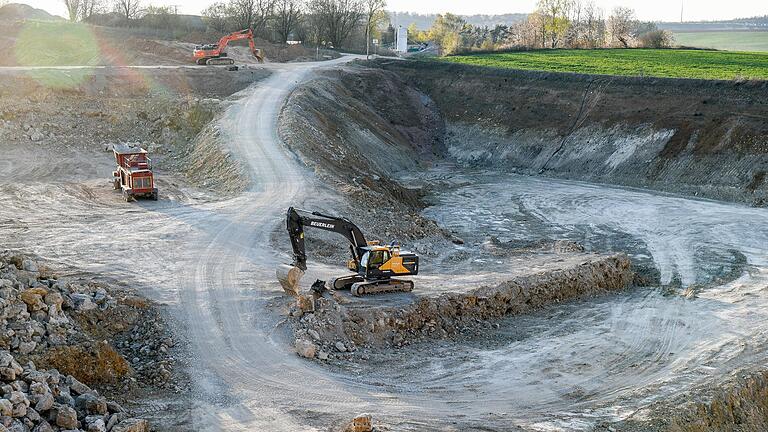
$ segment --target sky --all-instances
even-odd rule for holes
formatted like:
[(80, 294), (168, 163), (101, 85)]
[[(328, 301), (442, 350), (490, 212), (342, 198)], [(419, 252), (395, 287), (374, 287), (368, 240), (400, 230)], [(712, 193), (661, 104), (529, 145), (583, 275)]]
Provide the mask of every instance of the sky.
[[(639, 19), (649, 21), (680, 21), (681, 2), (684, 2), (683, 15), (685, 21), (710, 20), (718, 20), (768, 15), (768, 0), (732, 0), (726, 1), (702, 0), (593, 0), (596, 4), (608, 12), (614, 7), (619, 5), (634, 8)], [(436, 13), (447, 12), (467, 15), (479, 14), (526, 13), (534, 10), (537, 0), (388, 0), (387, 9), (400, 12)], [(215, 0), (143, 0), (144, 4), (163, 5), (177, 5), (180, 13), (199, 14), (204, 8)], [(64, 17), (67, 13), (62, 0), (15, 0), (47, 11)]]

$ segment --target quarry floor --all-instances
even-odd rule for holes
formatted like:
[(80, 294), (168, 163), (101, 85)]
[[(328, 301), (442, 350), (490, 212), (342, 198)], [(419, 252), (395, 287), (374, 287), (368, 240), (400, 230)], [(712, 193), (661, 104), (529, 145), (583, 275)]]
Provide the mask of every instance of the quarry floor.
[[(28, 250), (54, 262), (130, 282), (147, 296), (164, 304), (189, 344), (188, 368), (195, 390), (180, 407), (177, 396), (152, 403), (152, 410), (183, 413), (188, 426), (164, 425), (166, 430), (278, 431), (334, 430), (359, 412), (369, 412), (385, 430), (592, 430), (599, 424), (642, 415), (649, 405), (718, 382), (739, 369), (763, 364), (768, 346), (768, 271), (766, 211), (745, 206), (586, 183), (437, 167), (417, 176), (422, 181), (444, 184), (424, 213), (466, 241), (438, 254), (416, 279), (417, 287), (453, 290), (537, 265), (546, 270), (558, 263), (529, 260), (513, 252), (519, 246), (547, 239), (569, 239), (598, 252), (627, 252), (636, 263), (658, 268), (661, 284), (548, 307), (528, 315), (504, 318), (484, 334), (369, 352), (367, 360), (327, 366), (297, 357), (284, 322), (283, 292), (274, 278), (274, 266), (291, 260), (268, 247), (274, 230), (281, 230), (287, 206), (322, 200), (328, 191), (282, 147), (276, 133), (277, 115), (290, 91), (317, 69), (346, 61), (342, 59), (318, 64), (270, 65), (272, 75), (241, 94), (220, 119), (218, 126), (232, 138), (226, 143), (247, 168), (252, 188), (225, 200), (170, 175), (175, 191), (154, 202), (123, 203), (109, 185), (111, 154), (94, 152), (81, 155), (87, 167), (74, 179), (61, 183), (59, 170), (47, 172), (33, 145), (0, 141), (0, 150), (12, 149), (12, 159), (0, 160), (0, 247)], [(334, 276), (340, 269), (317, 263), (308, 278)]]

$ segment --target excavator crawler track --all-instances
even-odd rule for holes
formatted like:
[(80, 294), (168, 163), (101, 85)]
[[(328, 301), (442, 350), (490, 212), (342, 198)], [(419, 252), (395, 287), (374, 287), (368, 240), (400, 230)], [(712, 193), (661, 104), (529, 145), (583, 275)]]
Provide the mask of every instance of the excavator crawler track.
[(207, 66), (208, 65), (232, 65), (236, 62), (233, 59), (225, 57), (221, 57), (217, 58), (211, 58), (206, 61)]
[(414, 283), (410, 280), (388, 279), (390, 280), (376, 281), (367, 281), (354, 283), (350, 288), (351, 293), (356, 296), (388, 292), (411, 292), (414, 288)]

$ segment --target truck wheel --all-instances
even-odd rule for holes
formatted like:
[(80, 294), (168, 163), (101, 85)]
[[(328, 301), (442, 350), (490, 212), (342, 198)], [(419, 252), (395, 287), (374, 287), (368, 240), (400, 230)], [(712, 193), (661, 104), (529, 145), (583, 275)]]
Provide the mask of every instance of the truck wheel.
[(114, 189), (115, 190), (119, 190), (120, 188), (120, 184), (119, 179), (114, 179), (113, 183)]
[(158, 199), (158, 192), (153, 192), (151, 198), (152, 200), (157, 201)]

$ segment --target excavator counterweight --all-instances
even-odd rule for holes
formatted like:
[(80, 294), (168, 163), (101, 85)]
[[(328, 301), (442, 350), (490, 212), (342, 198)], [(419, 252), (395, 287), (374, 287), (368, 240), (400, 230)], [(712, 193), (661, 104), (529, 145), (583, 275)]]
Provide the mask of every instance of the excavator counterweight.
[(285, 291), (292, 295), (297, 295), (299, 290), (299, 282), (307, 268), (307, 261), (304, 237), (304, 228), (309, 227), (341, 234), (348, 240), (351, 259), (346, 265), (354, 274), (339, 277), (330, 281), (328, 288), (337, 290), (349, 288), (354, 295), (393, 291), (410, 291), (414, 288), (413, 281), (394, 279), (393, 276), (418, 275), (419, 257), (415, 254), (401, 250), (398, 244), (382, 245), (377, 242), (367, 242), (363, 233), (355, 224), (344, 218), (326, 215), (318, 212), (310, 212), (290, 207), (287, 213), (286, 223), (293, 250), (294, 260), (293, 265), (277, 267), (277, 277)]

